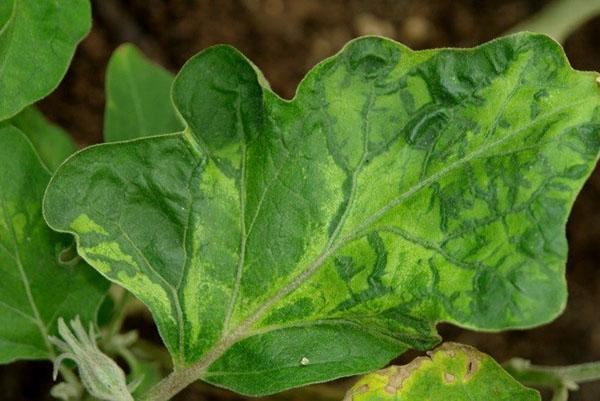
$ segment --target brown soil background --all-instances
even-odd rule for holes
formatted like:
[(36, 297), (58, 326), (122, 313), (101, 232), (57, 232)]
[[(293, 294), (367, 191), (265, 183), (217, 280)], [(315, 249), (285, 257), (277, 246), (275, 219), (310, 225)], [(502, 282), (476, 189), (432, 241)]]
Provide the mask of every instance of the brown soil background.
[[(417, 49), (446, 46), (472, 46), (499, 36), (513, 25), (542, 8), (547, 0), (381, 0), (373, 1), (347, 0), (198, 0), (97, 0), (93, 2), (94, 24), (92, 31), (79, 47), (67, 76), (58, 89), (38, 106), (53, 121), (66, 128), (81, 146), (101, 142), (105, 68), (111, 52), (122, 42), (133, 41), (151, 57), (175, 73), (192, 54), (216, 43), (229, 43), (241, 50), (260, 67), (276, 92), (287, 98), (292, 96), (299, 81), (311, 66), (340, 49), (346, 41), (363, 34), (383, 34)], [(570, 251), (567, 269), (570, 297), (565, 313), (553, 323), (533, 330), (498, 333), (475, 333), (446, 325), (439, 326), (443, 338), (470, 344), (503, 361), (515, 356), (531, 359), (534, 363), (563, 365), (600, 359), (600, 279), (598, 262), (600, 258), (600, 169), (596, 170), (576, 202), (568, 227)], [(50, 364), (42, 362), (20, 362), (0, 368), (0, 399), (8, 401), (30, 401), (51, 399), (47, 396), (50, 384)], [(600, 17), (591, 21), (574, 33), (565, 44), (566, 53), (575, 68), (600, 71)], [(201, 386), (193, 386), (177, 396), (175, 400), (241, 400), (245, 398), (225, 392), (208, 390)], [(600, 382), (582, 385), (580, 391), (571, 395), (570, 401), (600, 401)], [(143, 336), (156, 338), (153, 325), (142, 317), (128, 321), (128, 327), (138, 328)], [(298, 399), (298, 392), (290, 391), (276, 399)], [(403, 364), (414, 357), (413, 352), (398, 359)], [(330, 384), (334, 393), (347, 382)], [(317, 387), (314, 391), (327, 393), (328, 387)], [(318, 398), (304, 395), (307, 401)]]

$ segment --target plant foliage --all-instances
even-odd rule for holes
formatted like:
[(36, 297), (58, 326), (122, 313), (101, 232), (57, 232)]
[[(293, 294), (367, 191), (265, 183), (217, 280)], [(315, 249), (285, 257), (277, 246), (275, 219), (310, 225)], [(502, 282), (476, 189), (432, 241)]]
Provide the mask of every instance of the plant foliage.
[(367, 375), (359, 380), (348, 392), (343, 401), (454, 401), (477, 400), (512, 401), (541, 401), (539, 394), (534, 390), (525, 388), (505, 371), (490, 357), (468, 346), (454, 343), (446, 343), (430, 353), (430, 357), (419, 357), (406, 366), (392, 366), (380, 371)]
[(78, 314), (85, 321), (95, 321), (97, 310), (106, 292), (108, 283), (93, 270), (78, 259), (64, 261), (63, 251), (71, 245), (72, 237), (50, 231), (42, 217), (42, 198), (51, 173), (44, 167), (26, 136), (13, 126), (3, 122), (0, 126), (0, 163), (3, 167), (0, 176), (0, 271), (2, 277), (0, 284), (0, 364), (18, 359), (51, 359), (55, 357), (55, 351), (49, 341), (49, 335), (57, 335), (58, 317), (73, 318)]
[(54, 90), (66, 72), (77, 45), (89, 31), (91, 26), (91, 8), (88, 0), (1, 0), (0, 5), (0, 121), (12, 117), (27, 106), (44, 97)]
[(55, 171), (58, 166), (70, 155), (76, 150), (75, 145), (66, 132), (59, 127), (47, 121), (43, 114), (33, 107), (28, 107), (11, 119), (10, 123), (28, 137), (45, 165), (51, 171)]
[(104, 119), (104, 138), (106, 142), (133, 139), (155, 134), (181, 131), (183, 126), (178, 117), (170, 99), (170, 88), (174, 77), (167, 71), (147, 60), (139, 50), (129, 43), (118, 48), (112, 56), (107, 68), (106, 85), (106, 94), (107, 98)]
[(564, 227), (573, 200), (596, 161), (600, 144), (600, 102), (594, 74), (572, 71), (560, 47), (545, 36), (518, 33), (469, 50), (452, 49), (413, 51), (391, 40), (371, 37), (351, 41), (340, 53), (310, 70), (291, 101), (281, 99), (268, 88), (256, 67), (230, 46), (215, 46), (188, 60), (173, 82), (171, 97), (186, 126), (182, 132), (87, 148), (59, 167), (45, 194), (45, 218), (55, 230), (76, 234), (81, 256), (106, 277), (128, 289), (148, 306), (180, 373), (251, 395), (274, 393), (287, 388), (377, 369), (409, 348), (428, 349), (440, 340), (434, 328), (441, 320), (481, 331), (531, 327), (550, 321), (562, 311), (566, 296), (564, 269), (567, 246)]

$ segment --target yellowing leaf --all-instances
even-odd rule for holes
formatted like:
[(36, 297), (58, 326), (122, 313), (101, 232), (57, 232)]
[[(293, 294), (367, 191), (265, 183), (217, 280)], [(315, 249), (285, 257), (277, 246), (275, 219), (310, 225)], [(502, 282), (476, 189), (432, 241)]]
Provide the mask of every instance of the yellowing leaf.
[(343, 401), (482, 401), (486, 400), (501, 401), (537, 401), (542, 400), (536, 391), (525, 387), (513, 378), (489, 356), (465, 345), (454, 343), (446, 343), (430, 353), (430, 357), (419, 357), (406, 366), (392, 366), (377, 372), (369, 374), (359, 380), (347, 393)]

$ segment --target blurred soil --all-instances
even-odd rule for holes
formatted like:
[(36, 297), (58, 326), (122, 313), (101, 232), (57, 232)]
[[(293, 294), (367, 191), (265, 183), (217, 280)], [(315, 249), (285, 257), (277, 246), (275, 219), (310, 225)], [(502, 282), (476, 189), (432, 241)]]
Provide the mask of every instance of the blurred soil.
[[(67, 129), (81, 146), (101, 142), (105, 67), (112, 51), (123, 41), (133, 41), (155, 60), (174, 72), (193, 54), (215, 43), (229, 43), (238, 48), (260, 67), (276, 92), (287, 98), (292, 96), (299, 81), (311, 66), (340, 49), (343, 44), (354, 37), (366, 34), (380, 34), (396, 39), (416, 49), (447, 46), (472, 46), (494, 38), (542, 7), (546, 0), (379, 0), (375, 1), (307, 0), (171, 0), (96, 0), (94, 4), (94, 27), (77, 52), (68, 75), (56, 92), (40, 103), (40, 108), (49, 118)], [(570, 248), (568, 271), (570, 299), (565, 313), (551, 325), (531, 330), (491, 334), (471, 332), (446, 325), (439, 326), (444, 338), (473, 345), (502, 361), (518, 355), (540, 364), (570, 364), (600, 359), (600, 181), (598, 168), (577, 200), (568, 228)], [(0, 368), (0, 399), (9, 401), (44, 400), (50, 384), (50, 368), (47, 363), (22, 362)], [(566, 52), (573, 65), (579, 69), (600, 70), (600, 18), (587, 23), (566, 41)], [(244, 398), (217, 391), (207, 391), (205, 387), (194, 386), (179, 395), (176, 400), (239, 400)], [(600, 401), (600, 383), (582, 385), (581, 391), (572, 395), (571, 401)], [(152, 324), (140, 317), (128, 322), (148, 337), (156, 337)], [(276, 399), (295, 399), (292, 392)], [(407, 362), (414, 354), (400, 357), (399, 362)], [(304, 398), (318, 400), (317, 395)]]

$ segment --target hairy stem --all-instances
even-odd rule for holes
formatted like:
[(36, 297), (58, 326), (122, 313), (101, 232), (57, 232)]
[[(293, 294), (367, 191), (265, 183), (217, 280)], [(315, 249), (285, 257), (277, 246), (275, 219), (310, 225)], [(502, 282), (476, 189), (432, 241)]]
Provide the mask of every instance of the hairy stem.
[(505, 367), (510, 374), (525, 385), (549, 388), (553, 390), (554, 394), (553, 401), (566, 401), (568, 398), (568, 390), (577, 390), (578, 384), (600, 380), (600, 361), (567, 366), (538, 366), (530, 364), (530, 362), (519, 358), (514, 358), (506, 363)]
[(184, 367), (176, 368), (165, 378), (152, 388), (142, 399), (144, 401), (164, 401), (168, 400), (189, 385), (198, 380), (211, 364), (215, 362), (237, 339), (230, 337), (224, 339), (219, 343), (201, 359), (194, 364)]
[(580, 26), (592, 18), (600, 13), (600, 0), (557, 0), (545, 7), (538, 13), (510, 29), (509, 33), (524, 31), (528, 31), (547, 34), (562, 44), (572, 32)]
[(192, 368), (185, 368), (180, 370), (175, 370), (157, 384), (147, 393), (143, 399), (143, 401), (165, 401), (170, 399), (181, 391), (186, 387), (198, 379), (198, 373), (202, 372)]

